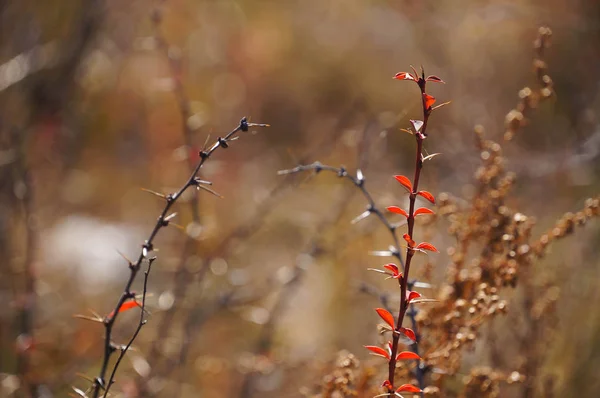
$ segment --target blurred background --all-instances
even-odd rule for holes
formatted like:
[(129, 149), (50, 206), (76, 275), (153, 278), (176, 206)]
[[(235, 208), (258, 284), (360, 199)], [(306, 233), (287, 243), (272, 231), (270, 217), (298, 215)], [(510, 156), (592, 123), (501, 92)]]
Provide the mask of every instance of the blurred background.
[[(203, 191), (187, 195), (176, 206), (178, 228), (167, 228), (156, 238), (157, 259), (149, 279), (148, 322), (121, 366), (112, 394), (126, 396), (195, 397), (292, 397), (315, 394), (342, 349), (353, 353), (366, 374), (376, 374), (373, 386), (380, 384), (386, 365), (369, 356), (362, 346), (376, 342), (378, 298), (364, 292), (364, 286), (396, 294), (391, 285), (366, 270), (387, 260), (368, 255), (370, 250), (385, 250), (391, 242), (388, 232), (373, 218), (351, 226), (350, 221), (366, 208), (361, 192), (333, 175), (278, 176), (276, 171), (316, 161), (364, 172), (370, 192), (383, 208), (406, 200), (392, 175), (413, 173), (414, 138), (400, 131), (422, 112), (415, 84), (391, 80), (395, 73), (420, 65), (446, 82), (428, 88), (439, 101), (453, 101), (430, 118), (427, 152), (442, 152), (424, 172), (422, 187), (436, 194), (444, 191), (469, 200), (480, 156), (472, 132), (475, 125), (485, 126), (485, 137), (502, 142), (505, 115), (516, 106), (519, 89), (537, 84), (532, 70), (533, 42), (541, 24), (553, 29), (552, 45), (545, 54), (557, 96), (540, 104), (513, 140), (503, 145), (507, 168), (518, 176), (509, 205), (538, 220), (533, 234), (543, 233), (565, 212), (581, 209), (586, 198), (597, 194), (600, 183), (600, 3), (593, 0), (395, 0), (266, 1), (246, 0), (89, 0), (0, 0), (0, 253), (0, 396), (68, 396), (72, 386), (85, 390), (91, 384), (77, 374), (96, 377), (101, 363), (104, 328), (99, 324), (72, 317), (77, 314), (106, 316), (114, 307), (129, 273), (124, 257), (136, 258), (164, 203), (141, 189), (172, 193), (184, 183), (203, 146), (236, 127), (243, 116), (272, 127), (246, 132), (226, 150), (218, 149), (200, 173), (224, 199)], [(562, 292), (551, 328), (556, 332), (539, 363), (539, 372), (553, 379), (554, 391), (562, 396), (594, 397), (600, 394), (596, 370), (600, 362), (598, 223), (591, 223), (555, 248), (544, 261)], [(439, 219), (427, 232), (442, 254), (432, 257), (428, 280), (436, 287), (445, 280), (446, 248), (455, 243), (444, 233), (448, 223)], [(125, 344), (140, 318), (134, 309), (119, 316), (114, 341)], [(474, 349), (464, 366), (490, 365), (488, 356)], [(508, 356), (500, 370), (509, 373), (519, 367), (518, 358)], [(493, 325), (498, 336), (514, 325), (501, 319)], [(521, 396), (518, 387), (501, 391), (501, 396)], [(459, 389), (450, 385), (444, 396), (457, 396)]]

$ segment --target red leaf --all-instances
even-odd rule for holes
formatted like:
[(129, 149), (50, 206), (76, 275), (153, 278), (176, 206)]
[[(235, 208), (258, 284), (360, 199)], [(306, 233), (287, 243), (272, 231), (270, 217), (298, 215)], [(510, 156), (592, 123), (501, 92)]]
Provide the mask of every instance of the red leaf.
[(426, 78), (426, 81), (429, 81), (441, 83), (445, 83), (442, 79), (434, 75), (431, 75)]
[(400, 175), (396, 175), (395, 178), (398, 182), (402, 184), (409, 192), (412, 192), (412, 184), (410, 180), (405, 176)]
[(409, 247), (413, 248), (416, 244), (414, 240), (406, 233), (402, 235), (404, 236), (403, 237), (406, 242), (407, 242)]
[(424, 103), (426, 108), (429, 109), (431, 108), (436, 101), (436, 99), (432, 96), (425, 93), (423, 93)]
[(392, 273), (392, 277), (397, 279), (398, 278), (402, 277), (402, 275), (399, 271), (398, 267), (395, 264), (391, 263), (383, 266), (383, 268), (387, 269), (388, 270)]
[(409, 328), (405, 328), (403, 327), (398, 330), (411, 340), (416, 342), (416, 336), (413, 330)]
[(390, 358), (389, 352), (380, 347), (376, 346), (363, 346), (366, 348), (376, 355), (379, 356), (383, 357), (389, 360)]
[(421, 296), (418, 292), (414, 291), (410, 291), (412, 292), (407, 292), (407, 300), (409, 303), (413, 300), (421, 297)]
[(432, 203), (435, 204), (435, 199), (433, 195), (430, 192), (426, 191), (422, 190), (424, 191), (420, 191), (416, 193)]
[(435, 214), (433, 211), (427, 208), (422, 207), (417, 209), (414, 212), (414, 216), (417, 216), (423, 214)]
[(416, 249), (426, 250), (434, 252), (439, 252), (433, 245), (427, 242), (422, 242), (416, 246)]
[(396, 361), (401, 360), (415, 359), (418, 360), (422, 358), (414, 352), (407, 351), (403, 351), (405, 352), (400, 352), (396, 357)]
[(385, 380), (382, 384), (381, 387), (383, 387), (389, 389), (393, 389), (393, 387), (389, 380)]
[[(136, 301), (134, 300), (131, 300), (122, 304), (118, 311), (120, 313), (131, 309), (137, 307), (141, 305)], [(112, 318), (114, 314), (114, 309), (109, 315), (110, 316), (107, 317)]]
[(394, 319), (391, 313), (386, 310), (382, 308), (377, 308), (375, 309), (379, 316), (393, 329), (395, 328), (394, 323)]
[(417, 79), (412, 74), (405, 72), (399, 72), (392, 78), (399, 80), (411, 80), (416, 81)]
[(405, 392), (420, 393), (421, 391), (419, 388), (413, 385), (409, 384), (404, 384), (397, 389), (396, 392)]
[(388, 211), (396, 214), (400, 214), (407, 218), (408, 218), (408, 213), (403, 209), (399, 207), (395, 206), (391, 206), (387, 207), (387, 209)]

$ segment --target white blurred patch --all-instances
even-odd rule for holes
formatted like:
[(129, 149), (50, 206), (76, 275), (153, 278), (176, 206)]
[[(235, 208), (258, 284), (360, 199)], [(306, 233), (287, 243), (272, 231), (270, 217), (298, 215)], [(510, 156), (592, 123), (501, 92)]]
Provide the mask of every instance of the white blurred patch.
[(138, 249), (141, 241), (139, 229), (129, 225), (110, 223), (103, 220), (82, 215), (72, 215), (65, 218), (51, 229), (44, 231), (42, 240), (43, 244), (42, 250), (46, 265), (52, 268), (60, 268), (62, 272), (70, 272), (80, 285), (83, 292), (95, 293), (105, 288), (106, 284), (124, 280), (123, 277), (128, 271), (127, 263), (117, 251), (121, 251), (133, 261), (137, 259)]

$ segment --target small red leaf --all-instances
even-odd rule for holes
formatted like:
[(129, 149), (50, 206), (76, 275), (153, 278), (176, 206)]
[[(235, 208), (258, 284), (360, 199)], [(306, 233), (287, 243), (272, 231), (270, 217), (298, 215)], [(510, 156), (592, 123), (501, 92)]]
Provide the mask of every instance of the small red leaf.
[[(137, 301), (133, 300), (131, 300), (122, 304), (118, 311), (119, 313), (124, 312), (133, 308), (140, 306), (140, 305)], [(107, 317), (112, 318), (114, 314), (114, 309), (109, 315), (110, 316)]]
[(436, 101), (435, 97), (432, 96), (425, 93), (423, 93), (424, 103), (426, 108), (429, 109), (431, 108)]
[(389, 380), (385, 380), (382, 384), (381, 387), (383, 387), (389, 389), (393, 389), (393, 387)]
[(388, 211), (396, 214), (400, 214), (407, 218), (408, 218), (408, 213), (403, 209), (399, 207), (395, 206), (391, 206), (387, 207), (387, 209)]
[(416, 246), (416, 249), (426, 250), (434, 252), (439, 252), (433, 245), (427, 242), (422, 242)]
[(396, 175), (395, 178), (398, 182), (404, 186), (409, 192), (412, 192), (412, 184), (410, 180), (405, 176), (401, 175)]
[(403, 327), (398, 330), (411, 340), (416, 342), (416, 336), (413, 330), (409, 328), (405, 328)]
[(374, 354), (385, 358), (389, 360), (390, 358), (388, 351), (380, 347), (376, 346), (364, 346), (365, 348), (369, 350)]
[(403, 237), (406, 242), (407, 242), (409, 247), (413, 248), (416, 244), (414, 240), (406, 233), (402, 235), (404, 236)]
[(413, 385), (409, 384), (404, 384), (397, 389), (396, 392), (405, 392), (420, 393), (421, 391), (419, 388)]
[(418, 360), (422, 358), (417, 354), (413, 352), (408, 351), (404, 351), (397, 354), (396, 359), (396, 361), (401, 360), (415, 359)]
[(414, 216), (417, 216), (423, 214), (435, 214), (433, 211), (427, 208), (422, 207), (417, 209), (414, 212)]
[(402, 275), (399, 271), (398, 267), (395, 264), (391, 263), (383, 266), (383, 268), (387, 269), (388, 270), (392, 273), (392, 277), (397, 279), (398, 278), (402, 277)]
[(434, 75), (431, 75), (426, 78), (426, 81), (429, 81), (441, 83), (445, 83), (442, 79)]
[(407, 301), (409, 304), (412, 300), (422, 297), (420, 296), (422, 295), (415, 291), (409, 291), (411, 292), (407, 292)]
[(430, 192), (426, 191), (422, 190), (424, 191), (420, 191), (416, 193), (432, 203), (433, 204), (435, 204), (435, 199), (433, 195)]
[(405, 72), (399, 72), (392, 78), (399, 80), (411, 80), (416, 81), (417, 79), (412, 74)]
[(388, 311), (382, 308), (377, 308), (375, 309), (379, 316), (393, 329), (395, 328), (394, 323), (394, 319), (391, 313)]

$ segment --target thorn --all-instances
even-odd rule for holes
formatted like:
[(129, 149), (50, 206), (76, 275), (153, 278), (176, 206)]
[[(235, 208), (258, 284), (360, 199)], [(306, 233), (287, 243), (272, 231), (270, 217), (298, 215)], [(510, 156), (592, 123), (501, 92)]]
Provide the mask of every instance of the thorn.
[(177, 214), (177, 212), (174, 212), (163, 219), (164, 222), (169, 223), (170, 220), (174, 218)]
[(132, 266), (133, 262), (125, 255), (120, 251), (121, 250), (116, 249), (117, 253), (124, 259), (128, 262), (129, 266)]
[(208, 143), (210, 138), (210, 134), (208, 134), (204, 143), (202, 147), (202, 152), (206, 151)]
[(224, 197), (216, 192), (208, 188), (203, 185), (197, 185), (197, 189), (202, 189), (218, 197), (219, 198), (223, 199)]
[(139, 188), (143, 191), (154, 195), (160, 197), (164, 199), (167, 199), (167, 196), (163, 194), (153, 191), (149, 189), (143, 188)]
[(372, 210), (368, 209), (353, 219), (351, 222), (353, 225), (368, 217), (368, 216), (372, 214)]
[(447, 102), (442, 103), (432, 108), (431, 107), (431, 111), (438, 109), (442, 107), (451, 103), (451, 101), (447, 101)]

